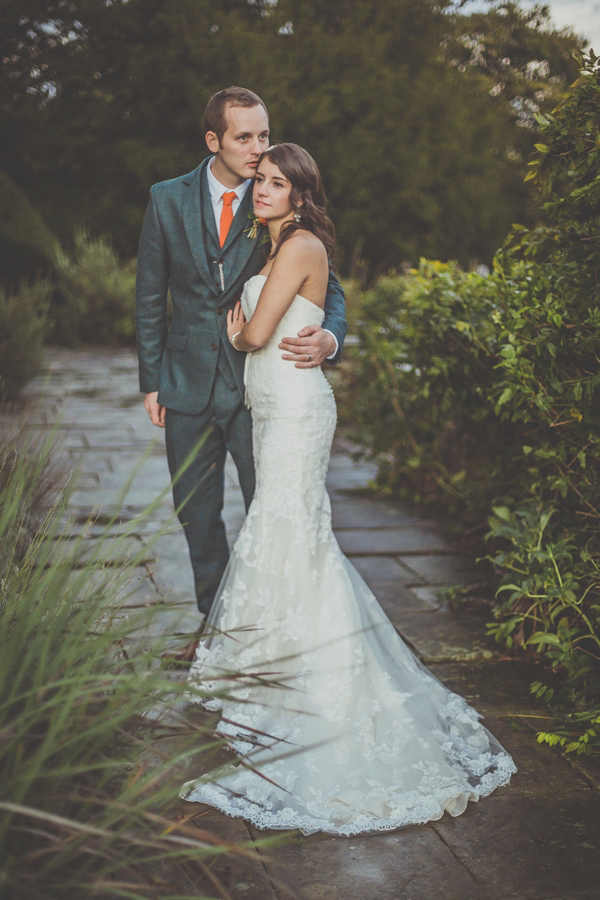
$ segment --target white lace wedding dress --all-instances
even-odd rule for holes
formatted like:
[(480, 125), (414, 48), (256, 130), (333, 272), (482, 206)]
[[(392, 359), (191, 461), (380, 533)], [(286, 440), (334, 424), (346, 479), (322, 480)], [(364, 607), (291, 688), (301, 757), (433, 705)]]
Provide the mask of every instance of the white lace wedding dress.
[[(333, 393), (320, 368), (298, 369), (281, 358), (278, 341), (308, 324), (321, 324), (324, 313), (298, 294), (269, 343), (246, 359), (246, 387), (253, 418), (253, 439), (257, 481), (255, 496), (232, 553), (208, 622), (219, 632), (200, 644), (189, 677), (204, 694), (206, 707), (223, 710), (218, 729), (241, 756), (212, 783), (203, 777), (185, 783), (180, 796), (246, 819), (261, 828), (299, 828), (305, 833), (320, 831), (346, 835), (386, 830), (463, 813), (469, 800), (478, 800), (509, 781), (516, 768), (511, 758), (480, 723), (478, 714), (459, 696), (446, 689), (411, 653), (356, 570), (340, 551), (331, 526), (331, 507), (324, 483), (337, 416)], [(247, 281), (241, 301), (247, 319), (253, 314), (265, 279), (259, 274)]]

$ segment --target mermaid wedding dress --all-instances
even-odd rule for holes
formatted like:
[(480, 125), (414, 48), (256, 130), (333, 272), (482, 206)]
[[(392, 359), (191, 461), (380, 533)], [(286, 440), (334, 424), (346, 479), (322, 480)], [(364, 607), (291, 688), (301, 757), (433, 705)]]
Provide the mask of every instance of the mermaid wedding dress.
[[(478, 713), (438, 681), (409, 650), (354, 567), (343, 555), (332, 532), (330, 501), (324, 485), (337, 415), (332, 391), (320, 368), (298, 369), (282, 359), (278, 344), (283, 336), (323, 321), (324, 311), (298, 294), (271, 339), (263, 348), (247, 356), (245, 377), (247, 397), (253, 416), (253, 447), (257, 479), (255, 496), (232, 553), (208, 620), (210, 637), (199, 646), (189, 677), (199, 693), (189, 695), (212, 709), (223, 709), (218, 729), (241, 758), (222, 771), (215, 782), (201, 778), (186, 782), (180, 793), (184, 799), (208, 804), (232, 816), (241, 816), (259, 827), (350, 835), (385, 830), (463, 813), (469, 800), (476, 801), (509, 781), (516, 768), (511, 758), (480, 723)], [(246, 283), (242, 297), (244, 314), (251, 318), (266, 277), (257, 274)]]

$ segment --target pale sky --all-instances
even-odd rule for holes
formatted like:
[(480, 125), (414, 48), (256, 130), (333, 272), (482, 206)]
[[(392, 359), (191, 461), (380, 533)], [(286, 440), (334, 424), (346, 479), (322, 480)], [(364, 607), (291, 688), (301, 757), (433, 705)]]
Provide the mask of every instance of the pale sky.
[[(540, 0), (539, 5), (548, 5), (555, 25), (560, 29), (570, 25), (577, 34), (583, 35), (590, 43), (593, 50), (600, 54), (600, 0)], [(489, 4), (478, 0), (472, 0), (462, 9), (466, 12), (489, 8)], [(535, 5), (535, 0), (521, 0), (521, 6), (526, 7), (531, 7)]]

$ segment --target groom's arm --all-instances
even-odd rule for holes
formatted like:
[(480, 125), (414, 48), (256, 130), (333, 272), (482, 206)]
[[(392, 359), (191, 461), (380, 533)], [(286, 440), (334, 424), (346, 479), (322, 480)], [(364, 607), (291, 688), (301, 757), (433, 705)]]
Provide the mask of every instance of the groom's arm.
[(348, 328), (345, 316), (345, 297), (343, 289), (334, 273), (330, 272), (325, 303), (325, 316), (322, 327), (311, 325), (301, 330), (296, 338), (285, 338), (279, 346), (284, 351), (283, 358), (295, 362), (297, 367), (308, 368), (319, 365), (326, 361), (336, 365), (341, 359), (341, 352)]
[(348, 324), (346, 320), (346, 307), (344, 291), (336, 275), (330, 271), (324, 309), (325, 317), (322, 325), (323, 329), (330, 332), (336, 340), (336, 347), (334, 355), (326, 359), (332, 364), (337, 364), (341, 358), (341, 354), (348, 328)]
[(139, 371), (140, 390), (147, 395), (145, 405), (154, 424), (161, 424), (152, 413), (158, 414), (159, 407), (156, 401), (159, 371), (168, 329), (167, 318), (167, 304), (169, 277), (168, 249), (159, 218), (154, 190), (151, 189), (150, 198), (141, 232), (138, 255), (136, 281), (136, 328)]

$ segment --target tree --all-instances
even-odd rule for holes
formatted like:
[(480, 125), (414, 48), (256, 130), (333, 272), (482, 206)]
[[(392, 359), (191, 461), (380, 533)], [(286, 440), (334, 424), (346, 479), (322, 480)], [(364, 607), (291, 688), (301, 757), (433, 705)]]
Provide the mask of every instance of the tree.
[[(8, 61), (0, 85), (3, 95), (0, 125), (9, 138), (0, 153), (0, 164), (64, 241), (82, 224), (95, 233), (108, 232), (122, 255), (133, 255), (150, 183), (188, 172), (206, 155), (200, 117), (210, 94), (231, 83), (242, 83), (256, 90), (270, 106), (274, 139), (298, 141), (313, 153), (323, 173), (338, 231), (342, 269), (360, 251), (372, 274), (425, 255), (488, 263), (513, 220), (532, 221), (530, 194), (521, 184), (525, 169), (519, 149), (521, 137), (512, 106), (502, 97), (490, 95), (492, 70), (463, 73), (451, 63), (448, 34), (471, 34), (473, 17), (446, 14), (434, 0), (280, 0), (95, 0), (11, 0), (2, 13), (7, 28), (4, 48)], [(548, 41), (537, 25), (516, 14), (522, 61), (538, 59)], [(500, 48), (507, 25), (498, 11), (476, 19)]]
[(510, 137), (505, 150), (507, 158), (519, 174), (510, 187), (515, 208), (522, 212), (513, 220), (532, 225), (539, 212), (537, 195), (528, 190), (521, 177), (524, 165), (533, 152), (539, 129), (535, 114), (549, 112), (563, 99), (568, 87), (578, 76), (578, 59), (585, 42), (569, 30), (557, 31), (552, 28), (548, 6), (537, 6), (525, 10), (514, 0), (496, 1), (488, 11), (451, 17), (441, 48), (446, 62), (465, 78), (479, 84), (481, 90), (487, 92), (498, 110), (505, 116), (507, 132)]

